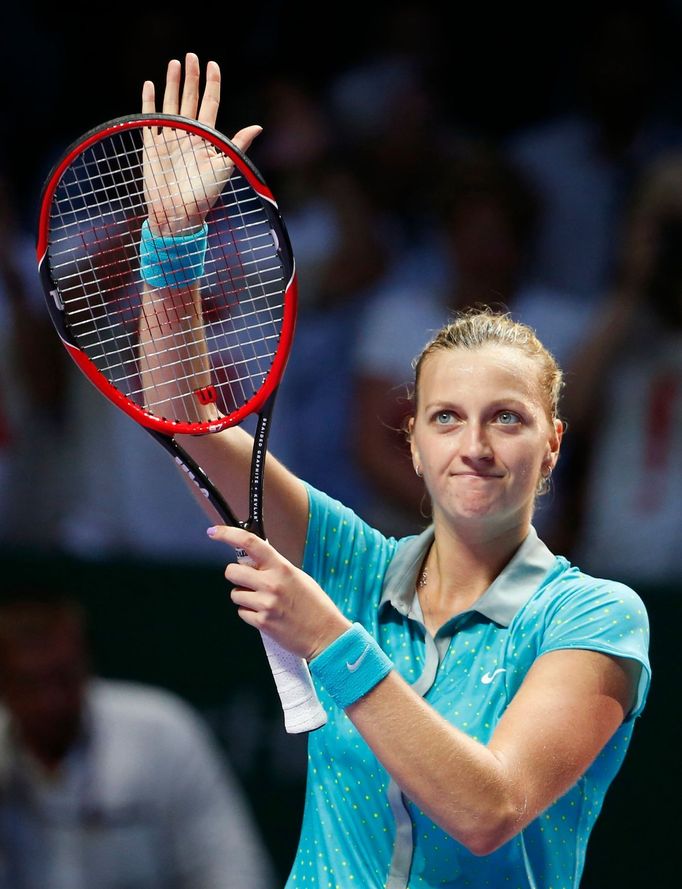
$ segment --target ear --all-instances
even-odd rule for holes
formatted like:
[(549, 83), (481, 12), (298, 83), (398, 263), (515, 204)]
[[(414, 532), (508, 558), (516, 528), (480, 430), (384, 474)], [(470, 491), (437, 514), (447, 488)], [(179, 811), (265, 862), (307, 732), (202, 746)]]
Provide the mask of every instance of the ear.
[(418, 450), (414, 438), (414, 417), (410, 417), (407, 422), (407, 439), (409, 443), (414, 468), (416, 473), (421, 464), (421, 462)]
[(556, 417), (552, 422), (552, 429), (549, 436), (547, 452), (543, 461), (543, 465), (548, 467), (550, 471), (554, 469), (558, 460), (563, 436), (565, 429), (563, 422)]

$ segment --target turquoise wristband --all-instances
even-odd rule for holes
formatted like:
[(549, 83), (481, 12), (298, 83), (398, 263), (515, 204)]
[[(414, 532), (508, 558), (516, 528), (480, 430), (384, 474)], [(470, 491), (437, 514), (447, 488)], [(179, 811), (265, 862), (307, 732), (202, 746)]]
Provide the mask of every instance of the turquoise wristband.
[(156, 288), (176, 288), (190, 284), (203, 275), (208, 240), (206, 223), (200, 229), (189, 234), (169, 237), (154, 236), (149, 229), (148, 219), (144, 221), (141, 230), (140, 255), (140, 272), (143, 280), (150, 286)]
[(366, 694), (386, 676), (393, 668), (392, 662), (382, 650), (376, 640), (359, 623), (355, 623), (309, 663), (311, 673), (325, 688), (337, 705), (342, 709), (347, 707)]

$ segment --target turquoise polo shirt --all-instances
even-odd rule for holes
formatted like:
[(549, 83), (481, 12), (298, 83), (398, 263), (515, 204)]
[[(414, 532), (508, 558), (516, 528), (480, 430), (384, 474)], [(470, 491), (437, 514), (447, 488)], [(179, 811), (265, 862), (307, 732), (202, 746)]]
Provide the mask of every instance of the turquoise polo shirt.
[(587, 842), (609, 785), (623, 762), (636, 716), (643, 710), (650, 679), (647, 614), (639, 597), (625, 585), (588, 576), (547, 549), (533, 529), (507, 566), (471, 608), (448, 621), (433, 638), (425, 628), (415, 588), (418, 572), (433, 538), (433, 528), (399, 541), (379, 534), (340, 503), (309, 487), (310, 514), (303, 569), (315, 578), (350, 620), (360, 622), (373, 634), (406, 682), (451, 724), (485, 745), (536, 658), (549, 651), (568, 648), (589, 649), (636, 660), (643, 666), (636, 702), (631, 713), (578, 783), (503, 847), (486, 856), (475, 856), (434, 823), (400, 791), (351, 722), (319, 685), (318, 692), (329, 717), (327, 725), (309, 735), (306, 797), (300, 841), (286, 889), (330, 889), (421, 889), (425, 887), (508, 887), (512, 889), (574, 889), (580, 882)]

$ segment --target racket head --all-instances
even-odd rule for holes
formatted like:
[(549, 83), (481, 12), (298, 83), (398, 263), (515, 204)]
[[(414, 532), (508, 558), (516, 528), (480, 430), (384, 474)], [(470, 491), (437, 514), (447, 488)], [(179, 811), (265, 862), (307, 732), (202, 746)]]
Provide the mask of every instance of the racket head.
[[(48, 310), (62, 341), (78, 366), (102, 393), (141, 425), (166, 434), (202, 434), (227, 428), (260, 411), (279, 384), (289, 355), (295, 326), (297, 293), (296, 269), (290, 240), (275, 198), (254, 164), (223, 133), (177, 114), (135, 114), (105, 122), (75, 141), (55, 164), (43, 187), (38, 225), (37, 258)], [(220, 154), (234, 167), (208, 214), (208, 243), (204, 274), (198, 281), (204, 323), (193, 333), (205, 340), (211, 371), (211, 385), (199, 390), (192, 389), (192, 378), (175, 377), (181, 390), (172, 417), (154, 411), (154, 392), (142, 387), (137, 351), (143, 287), (139, 256), (140, 230), (148, 215), (143, 179), (144, 132), (150, 129), (169, 146), (192, 143), (193, 150)], [(221, 416), (207, 421), (199, 406), (215, 401)], [(187, 408), (196, 401), (196, 411)]]

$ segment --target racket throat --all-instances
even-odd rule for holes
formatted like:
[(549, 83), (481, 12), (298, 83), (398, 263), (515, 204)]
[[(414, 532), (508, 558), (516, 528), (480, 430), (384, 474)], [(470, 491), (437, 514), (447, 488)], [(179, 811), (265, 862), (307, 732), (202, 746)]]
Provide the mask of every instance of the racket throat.
[(253, 451), (251, 464), (249, 490), (249, 516), (246, 523), (242, 523), (242, 527), (256, 534), (262, 538), (266, 538), (263, 519), (263, 500), (265, 467), (270, 424), (276, 391), (276, 389), (268, 398), (259, 415), (254, 437)]

